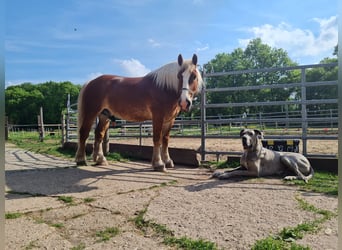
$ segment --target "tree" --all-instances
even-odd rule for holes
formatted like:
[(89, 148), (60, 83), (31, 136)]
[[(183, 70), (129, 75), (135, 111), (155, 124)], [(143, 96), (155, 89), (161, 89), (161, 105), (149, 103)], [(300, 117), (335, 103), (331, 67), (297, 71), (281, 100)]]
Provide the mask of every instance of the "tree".
[[(306, 81), (308, 82), (329, 81), (333, 81), (337, 80), (338, 76), (338, 67), (337, 66), (333, 67), (326, 67), (314, 68), (307, 71), (306, 77)], [(338, 87), (333, 85), (327, 86), (316, 86), (308, 87), (306, 95), (308, 100), (317, 99), (338, 99)], [(316, 104), (308, 107), (308, 109), (317, 112), (324, 112), (331, 109), (338, 109), (337, 104)], [(337, 63), (337, 58), (325, 58), (319, 62), (323, 64)], [(336, 46), (333, 55), (337, 55), (336, 51), (337, 47)]]
[(20, 85), (7, 87), (5, 91), (5, 106), (6, 114), (9, 118), (10, 123), (17, 124), (37, 124), (37, 117), (40, 107), (43, 107), (44, 113), (44, 122), (49, 124), (60, 123), (61, 112), (66, 108), (68, 94), (70, 94), (71, 103), (76, 103), (81, 86), (72, 84), (71, 82), (63, 82), (57, 83), (52, 81), (44, 83), (38, 84), (24, 83)]
[[(268, 45), (262, 43), (261, 39), (258, 38), (250, 41), (245, 50), (240, 48), (236, 49), (231, 53), (223, 53), (216, 55), (216, 57), (205, 65), (205, 69), (210, 72), (223, 72), (250, 69), (258, 69), (291, 66), (297, 65), (289, 57), (286, 51), (282, 49), (272, 48)], [(216, 88), (240, 86), (265, 85), (278, 84), (292, 82), (299, 78), (298, 72), (294, 71), (282, 71), (280, 70), (275, 72), (233, 75), (218, 77), (214, 77), (207, 79), (207, 88)], [(222, 92), (217, 92), (209, 93), (207, 98), (209, 103), (227, 103), (234, 102), (238, 103), (264, 101), (283, 101), (289, 99), (294, 89), (270, 89), (238, 91), (226, 93)], [(212, 115), (225, 114), (223, 115), (241, 114), (245, 112), (247, 107), (238, 107), (240, 108), (230, 108), (210, 110), (207, 111), (208, 115)], [(282, 111), (282, 107), (278, 106), (267, 106), (263, 107), (248, 107), (248, 111), (251, 113), (256, 113), (261, 111), (268, 112)]]
[(35, 89), (34, 85), (29, 83), (25, 83), (20, 86), (11, 86), (6, 89), (5, 94), (5, 105), (6, 115), (9, 116), (9, 120), (11, 123), (22, 124), (33, 124), (37, 123), (37, 114), (42, 103), (44, 98), (42, 94), (39, 90)]
[(49, 123), (60, 123), (61, 112), (66, 108), (68, 94), (70, 94), (71, 103), (76, 103), (77, 99), (80, 88), (80, 86), (73, 85), (71, 82), (63, 82), (57, 83), (52, 81), (37, 85), (37, 88), (43, 93), (44, 97), (43, 103), (42, 105), (44, 109), (44, 122)]

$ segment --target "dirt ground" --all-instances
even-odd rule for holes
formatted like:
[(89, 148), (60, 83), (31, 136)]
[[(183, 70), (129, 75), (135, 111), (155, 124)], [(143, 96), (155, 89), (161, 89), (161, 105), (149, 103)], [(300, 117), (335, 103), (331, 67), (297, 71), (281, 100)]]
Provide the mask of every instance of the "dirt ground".
[[(206, 139), (206, 151), (221, 151), (242, 152), (243, 150), (240, 139)], [(317, 154), (338, 155), (338, 144), (337, 140), (324, 140), (326, 141), (318, 140), (309, 140), (307, 144), (307, 154)], [(199, 149), (201, 145), (201, 140), (196, 138), (187, 139), (181, 138), (171, 138), (169, 144), (170, 147), (178, 148)], [(117, 143), (122, 143), (138, 145), (140, 143), (138, 138), (127, 139), (123, 139), (118, 139), (111, 141)], [(142, 138), (142, 145), (151, 146), (153, 145), (152, 138)], [(216, 156), (208, 155), (206, 160), (211, 160), (216, 159)], [(302, 142), (300, 141), (299, 147), (299, 151), (302, 152)]]
[[(157, 249), (176, 249), (163, 243), (163, 238), (159, 236), (150, 228), (144, 232), (135, 225), (134, 220), (141, 212), (145, 212), (143, 218), (158, 225), (163, 225), (174, 233), (175, 237), (180, 238), (185, 236), (195, 240), (202, 239), (214, 242), (219, 249), (249, 249), (258, 240), (279, 232), (285, 227), (293, 227), (301, 223), (312, 221), (320, 216), (300, 208), (297, 197), (316, 207), (336, 213), (338, 203), (337, 198), (316, 193), (299, 191), (298, 187), (283, 183), (280, 179), (221, 180), (209, 179), (211, 173), (206, 169), (178, 166), (167, 173), (152, 172), (149, 162), (110, 162), (109, 166), (88, 166), (75, 168), (74, 162), (17, 149), (10, 145), (6, 145), (6, 187), (5, 208), (7, 214), (21, 213), (17, 219), (6, 219), (6, 249)], [(322, 224), (318, 232), (305, 235), (298, 243), (319, 250), (337, 249), (337, 218), (335, 217)], [(104, 241), (99, 236), (100, 232), (113, 227), (119, 229), (119, 234)], [(63, 202), (61, 197), (72, 197), (72, 204)], [(215, 143), (232, 146), (227, 142)]]

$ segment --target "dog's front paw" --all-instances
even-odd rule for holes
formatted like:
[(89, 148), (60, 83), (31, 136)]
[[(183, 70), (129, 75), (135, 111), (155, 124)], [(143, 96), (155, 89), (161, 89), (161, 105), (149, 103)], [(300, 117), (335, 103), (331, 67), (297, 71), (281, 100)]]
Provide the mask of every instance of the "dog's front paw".
[(296, 180), (299, 178), (296, 176), (287, 176), (283, 178), (285, 181), (291, 181)]

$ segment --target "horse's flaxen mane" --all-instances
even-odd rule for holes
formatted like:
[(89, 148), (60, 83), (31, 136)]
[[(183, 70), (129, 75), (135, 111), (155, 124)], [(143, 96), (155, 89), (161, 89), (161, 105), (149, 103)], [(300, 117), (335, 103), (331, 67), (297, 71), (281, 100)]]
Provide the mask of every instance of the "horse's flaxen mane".
[[(193, 65), (192, 64), (191, 60), (185, 60), (182, 66), (178, 66), (180, 65), (176, 62), (173, 62), (165, 65), (156, 70), (153, 71), (147, 74), (147, 76), (152, 77), (158, 87), (169, 89), (173, 90), (178, 91), (179, 85), (179, 80), (177, 76), (178, 72), (189, 66)], [(199, 72), (197, 68), (196, 69), (198, 73), (199, 81), (199, 89), (200, 89), (203, 82), (201, 77), (201, 73)]]

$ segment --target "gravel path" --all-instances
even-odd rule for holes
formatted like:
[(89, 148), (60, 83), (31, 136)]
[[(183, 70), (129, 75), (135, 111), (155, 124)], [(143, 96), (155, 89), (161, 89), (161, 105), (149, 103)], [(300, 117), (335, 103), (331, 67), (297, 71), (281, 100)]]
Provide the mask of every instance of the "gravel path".
[[(205, 239), (216, 243), (219, 249), (249, 249), (257, 240), (279, 232), (284, 227), (295, 226), (302, 222), (314, 220), (318, 215), (301, 209), (295, 197), (299, 197), (316, 207), (336, 212), (337, 208), (337, 198), (309, 192), (301, 192), (295, 186), (287, 185), (277, 179), (260, 179), (225, 181), (209, 179), (210, 173), (204, 169), (177, 167), (167, 173), (152, 172), (149, 162), (111, 162), (109, 166), (91, 166), (74, 168), (74, 162), (24, 151), (6, 144), (6, 187), (5, 208), (7, 214), (19, 213), (19, 218), (6, 220), (6, 249), (77, 249), (174, 249), (164, 244), (162, 237), (158, 236), (150, 229), (144, 232), (137, 227), (132, 220), (144, 211), (144, 220), (163, 225), (174, 233), (176, 238), (186, 236), (193, 239)], [(313, 249), (337, 249), (337, 217), (323, 223), (320, 230), (315, 234), (309, 234), (296, 243), (309, 246)], [(98, 233), (109, 228), (118, 228), (120, 233), (106, 241), (101, 240)], [(72, 204), (63, 202), (64, 197), (72, 197)]]

